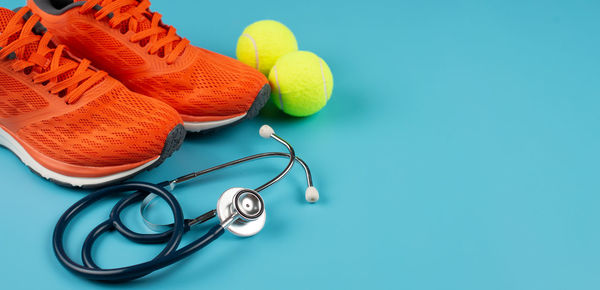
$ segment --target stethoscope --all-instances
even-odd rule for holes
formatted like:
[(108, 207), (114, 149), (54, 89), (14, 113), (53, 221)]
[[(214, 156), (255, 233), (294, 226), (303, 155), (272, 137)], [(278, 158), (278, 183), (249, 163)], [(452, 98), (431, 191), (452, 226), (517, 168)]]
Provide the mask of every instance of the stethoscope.
[[(308, 186), (305, 195), (307, 201), (316, 202), (319, 198), (319, 193), (313, 185), (312, 176), (307, 164), (295, 155), (295, 151), (289, 143), (275, 134), (272, 128), (266, 125), (260, 128), (260, 135), (264, 138), (272, 138), (285, 146), (290, 153), (274, 152), (256, 154), (183, 176), (170, 181), (154, 184), (142, 182), (129, 182), (104, 188), (90, 194), (73, 205), (61, 216), (55, 228), (53, 238), (53, 247), (57, 258), (64, 267), (74, 273), (88, 279), (103, 281), (125, 281), (139, 278), (179, 261), (203, 248), (222, 235), (226, 229), (235, 235), (245, 237), (255, 235), (264, 227), (266, 216), (264, 201), (259, 192), (279, 181), (290, 171), (296, 161), (305, 169)], [(267, 157), (282, 157), (289, 158), (289, 162), (283, 171), (274, 178), (256, 189), (232, 188), (225, 191), (217, 201), (217, 208), (192, 219), (184, 219), (181, 206), (175, 197), (167, 188), (174, 189), (176, 185), (208, 173), (246, 162)], [(122, 268), (102, 269), (94, 261), (92, 254), (93, 243), (103, 234), (115, 230), (132, 242), (144, 244), (153, 244), (166, 243), (165, 247), (155, 258), (150, 261)], [(93, 229), (84, 241), (82, 249), (82, 265), (75, 262), (68, 256), (64, 248), (63, 240), (65, 231), (71, 220), (85, 209), (103, 198), (118, 193), (130, 193), (118, 202), (111, 211), (108, 219)], [(145, 223), (153, 230), (162, 232), (154, 234), (143, 234), (132, 231), (122, 221), (120, 215), (124, 209), (141, 201), (140, 210)], [(162, 198), (170, 208), (175, 221), (168, 225), (160, 225), (150, 222), (147, 216), (149, 205), (158, 197)], [(182, 248), (178, 248), (184, 234), (190, 230), (192, 226), (206, 222), (216, 216), (219, 218), (219, 223), (208, 230), (206, 234)]]

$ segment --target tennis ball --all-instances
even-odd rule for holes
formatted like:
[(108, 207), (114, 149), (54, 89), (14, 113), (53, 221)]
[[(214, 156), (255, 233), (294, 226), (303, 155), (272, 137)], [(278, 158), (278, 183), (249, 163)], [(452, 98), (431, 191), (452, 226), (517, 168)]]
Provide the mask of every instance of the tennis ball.
[(242, 34), (238, 40), (236, 52), (237, 58), (242, 62), (257, 69), (264, 74), (267, 75), (277, 60), (282, 56), (288, 53), (298, 50), (298, 45), (293, 33), (284, 25), (279, 22), (271, 20), (263, 20), (254, 23), (245, 28)]
[(314, 114), (320, 110), (325, 106), (331, 95), (333, 90), (333, 77), (329, 67), (322, 59), (313, 53), (305, 51), (297, 51), (285, 55), (280, 58), (273, 67), (268, 77), (272, 90), (271, 98), (279, 109), (290, 115), (300, 117), (308, 116)]

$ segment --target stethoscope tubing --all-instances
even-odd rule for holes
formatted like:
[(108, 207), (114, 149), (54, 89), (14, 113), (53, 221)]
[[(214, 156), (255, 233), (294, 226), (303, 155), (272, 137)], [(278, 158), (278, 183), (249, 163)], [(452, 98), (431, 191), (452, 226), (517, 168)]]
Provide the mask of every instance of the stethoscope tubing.
[[(173, 195), (168, 191), (153, 184), (140, 182), (132, 182), (102, 189), (89, 195), (71, 206), (59, 220), (53, 235), (53, 245), (54, 251), (60, 263), (69, 270), (87, 279), (105, 281), (118, 281), (139, 278), (178, 261), (201, 249), (216, 239), (224, 233), (224, 229), (219, 225), (214, 226), (202, 237), (177, 251), (185, 230), (184, 225), (183, 211)], [(162, 197), (172, 210), (174, 219), (174, 225), (169, 239), (163, 251), (150, 261), (127, 267), (108, 269), (99, 269), (91, 259), (91, 242), (86, 249), (89, 255), (84, 254), (87, 265), (80, 265), (69, 258), (64, 248), (63, 241), (65, 230), (72, 219), (91, 204), (107, 196), (123, 191), (130, 191), (152, 193)], [(93, 230), (88, 237), (94, 240), (101, 234), (114, 228), (114, 220), (109, 219)]]
[[(283, 171), (271, 180), (256, 189), (256, 192), (263, 190), (280, 180), (289, 172), (296, 161), (300, 162), (306, 173), (308, 185), (312, 187), (312, 176), (306, 163), (295, 155), (294, 148), (286, 141), (273, 133), (269, 136), (284, 145), (290, 153), (274, 152), (258, 154), (246, 157), (226, 163), (201, 171), (189, 174), (173, 180), (156, 184), (141, 182), (131, 182), (104, 188), (90, 194), (74, 204), (63, 214), (57, 223), (53, 235), (53, 249), (58, 260), (68, 270), (87, 279), (102, 281), (125, 281), (142, 277), (185, 258), (208, 245), (223, 234), (226, 224), (218, 224), (209, 229), (206, 234), (187, 245), (178, 249), (185, 232), (189, 231), (192, 225), (204, 222), (216, 216), (216, 210), (212, 210), (194, 219), (185, 219), (181, 206), (173, 194), (166, 187), (172, 188), (177, 184), (194, 178), (207, 173), (252, 160), (273, 156), (285, 157), (289, 158), (289, 162)], [(149, 244), (165, 243), (164, 249), (151, 260), (131, 266), (109, 269), (102, 269), (94, 261), (92, 254), (94, 243), (103, 233), (117, 231), (128, 239), (136, 243)], [(130, 193), (118, 202), (112, 209), (108, 219), (97, 226), (89, 233), (84, 242), (81, 255), (83, 265), (74, 262), (66, 253), (63, 242), (66, 229), (72, 219), (92, 204), (106, 197), (121, 193)], [(174, 221), (165, 232), (153, 234), (142, 234), (133, 231), (123, 224), (120, 216), (121, 212), (129, 206), (143, 200), (149, 196), (161, 197), (171, 209)]]

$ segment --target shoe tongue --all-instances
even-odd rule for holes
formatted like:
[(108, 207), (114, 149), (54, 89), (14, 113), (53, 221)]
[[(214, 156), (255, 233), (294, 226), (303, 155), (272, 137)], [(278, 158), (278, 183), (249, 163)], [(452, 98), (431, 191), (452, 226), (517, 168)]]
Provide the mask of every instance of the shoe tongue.
[(8, 23), (11, 19), (16, 13), (14, 11), (4, 8), (0, 7), (0, 32), (3, 32), (6, 27)]

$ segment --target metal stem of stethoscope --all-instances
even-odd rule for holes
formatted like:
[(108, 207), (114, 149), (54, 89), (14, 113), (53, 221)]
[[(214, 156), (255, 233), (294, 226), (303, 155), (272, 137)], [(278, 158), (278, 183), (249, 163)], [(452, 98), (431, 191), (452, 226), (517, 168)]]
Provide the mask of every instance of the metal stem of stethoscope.
[[(163, 183), (169, 185), (172, 191), (178, 183), (179, 184), (209, 173), (243, 163), (269, 157), (282, 157), (290, 159), (289, 163), (281, 173), (269, 181), (255, 189), (256, 193), (262, 191), (280, 180), (289, 173), (295, 162), (298, 162), (304, 169), (306, 176), (308, 189), (316, 191), (313, 186), (312, 174), (307, 164), (300, 158), (296, 156), (293, 147), (286, 141), (272, 132), (271, 128), (267, 126), (260, 129), (262, 138), (272, 138), (282, 144), (288, 149), (289, 153), (279, 152), (270, 152), (257, 154), (245, 157), (215, 166), (210, 168), (185, 175)], [(146, 226), (152, 230), (157, 232), (161, 232), (172, 228), (172, 224), (156, 224), (151, 222), (147, 217), (146, 212), (158, 196), (154, 194), (149, 194), (142, 202), (140, 206), (140, 213)], [(216, 210), (211, 210), (193, 219), (187, 221), (188, 226), (192, 226), (198, 224), (208, 221), (216, 216)], [(313, 198), (310, 202), (314, 202), (317, 200)]]
[(282, 179), (291, 169), (295, 161), (298, 161), (305, 170), (307, 179), (308, 186), (313, 186), (311, 173), (306, 163), (300, 158), (295, 156), (295, 152), (292, 146), (286, 141), (275, 134), (272, 134), (271, 137), (282, 144), (288, 149), (290, 153), (274, 152), (263, 153), (245, 157), (209, 168), (204, 170), (192, 173), (174, 179), (168, 182), (172, 189), (178, 184), (188, 181), (200, 176), (222, 169), (257, 159), (276, 156), (289, 158), (290, 161), (284, 170), (280, 174), (264, 184), (256, 188), (255, 191), (259, 192), (267, 188)]

